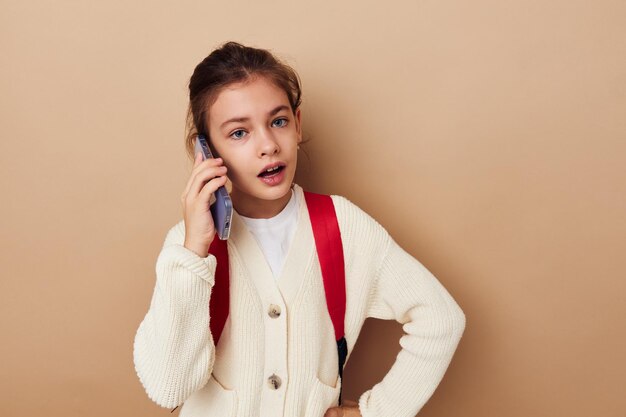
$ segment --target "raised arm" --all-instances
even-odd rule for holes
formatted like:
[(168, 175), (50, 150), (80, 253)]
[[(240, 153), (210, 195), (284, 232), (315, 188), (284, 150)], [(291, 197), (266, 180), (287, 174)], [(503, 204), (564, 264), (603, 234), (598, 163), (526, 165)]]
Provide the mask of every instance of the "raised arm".
[(159, 405), (165, 407), (175, 407), (181, 404), (194, 392), (206, 384), (212, 371), (215, 355), (215, 349), (209, 326), (209, 300), (214, 281), (216, 262), (215, 257), (211, 255), (203, 258), (183, 246), (185, 229), (182, 221), (169, 230), (156, 264), (156, 283), (149, 309), (136, 334), (134, 344), (134, 361), (137, 374), (149, 397)]

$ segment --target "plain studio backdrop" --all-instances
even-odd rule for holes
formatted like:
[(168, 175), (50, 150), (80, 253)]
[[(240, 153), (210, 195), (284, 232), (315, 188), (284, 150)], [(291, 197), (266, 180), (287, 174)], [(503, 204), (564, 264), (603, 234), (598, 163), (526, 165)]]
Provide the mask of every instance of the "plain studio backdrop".
[[(345, 195), (378, 220), (407, 251), (431, 269), (468, 315), (466, 332), (444, 379), (420, 417), (625, 416), (626, 283), (626, 3), (621, 0), (515, 0), (366, 2), (353, 0), (327, 2), (267, 1), (3, 1), (0, 14), (0, 100), (1, 224), (0, 358), (0, 415), (8, 417), (55, 416), (172, 416), (149, 400), (136, 377), (132, 360), (133, 336), (148, 307), (154, 284), (155, 262), (168, 229), (183, 217), (179, 199), (192, 167), (183, 146), (188, 80), (197, 62), (227, 39), (271, 50), (298, 70), (304, 86), (302, 113), (305, 136), (309, 139), (299, 165), (298, 183), (313, 191)], [(399, 350), (400, 324), (368, 319), (346, 370), (344, 398), (355, 399), (384, 376)]]

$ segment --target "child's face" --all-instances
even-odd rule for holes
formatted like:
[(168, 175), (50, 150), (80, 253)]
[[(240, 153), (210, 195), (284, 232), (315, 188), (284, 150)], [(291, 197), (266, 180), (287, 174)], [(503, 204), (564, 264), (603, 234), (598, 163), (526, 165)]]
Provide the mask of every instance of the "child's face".
[[(250, 82), (231, 84), (222, 90), (209, 110), (208, 124), (211, 143), (228, 168), (228, 177), (233, 185), (231, 196), (236, 209), (242, 214), (248, 216), (275, 214), (267, 211), (276, 206), (284, 207), (290, 196), (290, 189), (295, 173), (297, 161), (297, 147), (301, 140), (300, 109), (293, 113), (286, 93), (265, 77), (256, 77)], [(264, 172), (269, 168), (276, 169), (271, 172)]]

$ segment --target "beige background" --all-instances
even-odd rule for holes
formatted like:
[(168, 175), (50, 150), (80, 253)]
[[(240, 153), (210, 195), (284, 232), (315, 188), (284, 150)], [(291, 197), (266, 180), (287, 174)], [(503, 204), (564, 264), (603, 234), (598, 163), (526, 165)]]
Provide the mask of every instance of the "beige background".
[[(626, 412), (625, 382), (626, 246), (626, 4), (621, 0), (514, 0), (365, 2), (229, 1), (4, 1), (0, 13), (0, 135), (1, 190), (0, 393), (1, 416), (171, 416), (150, 402), (136, 378), (132, 363), (132, 339), (147, 309), (154, 282), (154, 264), (167, 229), (182, 217), (179, 198), (191, 168), (182, 145), (187, 83), (194, 66), (216, 45), (230, 39), (273, 50), (298, 70), (304, 85), (303, 117), (309, 160), (301, 160), (299, 183), (314, 191), (346, 195), (381, 222), (402, 246), (426, 265), (447, 287), (467, 314), (467, 330), (445, 379), (420, 415), (433, 417), (624, 416)], [(345, 398), (355, 398), (382, 378), (398, 352), (401, 327), (393, 322), (368, 321), (346, 371)]]

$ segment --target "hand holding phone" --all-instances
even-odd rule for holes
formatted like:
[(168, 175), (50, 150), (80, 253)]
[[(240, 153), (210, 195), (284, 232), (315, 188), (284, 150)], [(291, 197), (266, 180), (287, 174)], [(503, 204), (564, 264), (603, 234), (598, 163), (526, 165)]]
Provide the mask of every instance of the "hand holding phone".
[[(224, 240), (229, 239), (233, 207), (232, 202), (225, 187), (222, 185), (214, 192), (215, 200), (214, 202), (210, 207), (215, 229), (219, 239)], [(206, 138), (202, 135), (197, 135), (194, 154), (201, 152), (203, 156), (203, 160), (213, 158)]]

